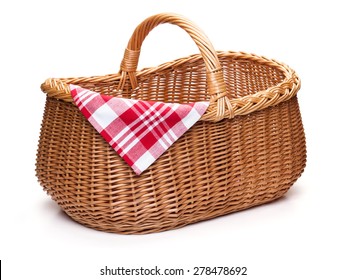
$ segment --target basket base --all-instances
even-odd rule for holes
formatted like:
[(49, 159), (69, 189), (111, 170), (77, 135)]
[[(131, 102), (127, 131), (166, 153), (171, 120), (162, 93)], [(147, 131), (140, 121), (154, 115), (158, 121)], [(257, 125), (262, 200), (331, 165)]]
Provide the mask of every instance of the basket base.
[[(219, 217), (259, 206), (265, 204), (273, 202), (283, 197), (289, 189), (289, 187), (271, 197), (252, 203), (244, 204), (242, 206), (238, 205), (228, 208), (230, 209), (218, 210), (217, 212), (213, 212), (208, 215), (205, 213), (201, 219), (190, 220), (186, 219), (178, 219), (178, 223), (176, 222), (177, 220), (173, 218), (170, 221), (168, 220), (161, 223), (159, 220), (146, 221), (146, 223), (138, 225), (136, 229), (132, 224), (127, 225), (123, 225), (114, 229), (114, 225), (110, 224), (108, 226), (101, 222), (98, 226), (96, 220), (91, 221), (87, 221), (84, 219), (80, 219), (80, 215), (70, 216), (73, 220), (84, 226), (97, 230), (111, 233), (128, 234), (138, 234), (136, 235), (155, 233), (181, 228), (186, 226)], [(66, 212), (65, 212), (68, 216), (70, 215)]]

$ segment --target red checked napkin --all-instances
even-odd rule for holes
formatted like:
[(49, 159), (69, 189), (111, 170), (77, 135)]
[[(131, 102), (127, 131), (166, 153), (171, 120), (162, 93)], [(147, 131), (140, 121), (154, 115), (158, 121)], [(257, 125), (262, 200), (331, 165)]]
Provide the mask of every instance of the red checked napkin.
[(157, 159), (180, 137), (191, 127), (196, 123), (205, 112), (209, 106), (209, 102), (198, 102), (186, 104), (170, 103), (129, 99), (114, 97), (97, 93), (74, 85), (70, 85), (70, 90), (75, 103), (85, 117), (122, 158), (129, 164), (137, 175), (141, 174), (145, 170)]

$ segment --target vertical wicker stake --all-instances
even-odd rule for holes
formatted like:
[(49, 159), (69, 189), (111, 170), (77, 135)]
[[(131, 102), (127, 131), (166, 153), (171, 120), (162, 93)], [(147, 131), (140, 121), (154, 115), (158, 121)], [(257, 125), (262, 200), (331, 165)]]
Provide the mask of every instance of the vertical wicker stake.
[[(302, 173), (306, 162), (306, 152), (305, 137), (296, 95), (301, 83), (294, 71), (284, 64), (251, 54), (229, 52), (216, 52), (203, 32), (187, 19), (176, 14), (158, 14), (147, 19), (136, 28), (129, 42), (118, 74), (104, 76), (60, 79), (48, 79), (41, 87), (47, 97), (38, 150), (36, 168), (38, 179), (43, 187), (68, 215), (81, 224), (100, 230), (128, 234), (150, 233), (176, 228), (265, 203), (281, 197), (289, 189)], [(146, 100), (186, 103), (210, 99), (210, 106), (200, 121), (176, 142), (145, 172), (138, 177), (92, 127), (73, 103), (68, 84), (75, 84), (103, 94)], [(180, 59), (152, 68), (136, 71), (142, 42), (153, 28), (164, 23), (174, 24), (185, 30), (199, 47), (200, 54)]]

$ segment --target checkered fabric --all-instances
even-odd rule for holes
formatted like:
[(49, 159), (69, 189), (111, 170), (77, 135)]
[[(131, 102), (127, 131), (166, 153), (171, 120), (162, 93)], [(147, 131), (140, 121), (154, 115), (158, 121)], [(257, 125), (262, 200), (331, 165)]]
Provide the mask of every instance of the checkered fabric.
[(145, 170), (157, 159), (180, 137), (191, 127), (196, 123), (208, 108), (210, 102), (198, 102), (187, 104), (169, 103), (150, 101), (145, 101), (121, 98), (103, 95), (74, 85), (70, 85), (70, 90), (75, 103), (85, 117), (112, 147), (132, 168), (137, 175), (141, 174)]

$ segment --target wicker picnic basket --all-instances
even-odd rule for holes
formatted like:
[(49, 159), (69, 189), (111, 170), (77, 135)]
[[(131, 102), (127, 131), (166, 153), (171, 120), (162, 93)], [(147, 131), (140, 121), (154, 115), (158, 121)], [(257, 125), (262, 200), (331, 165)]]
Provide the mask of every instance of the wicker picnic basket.
[[(300, 80), (292, 69), (284, 64), (257, 55), (227, 51), (216, 52), (207, 37), (193, 23), (181, 16), (173, 14), (158, 14), (145, 20), (135, 30), (126, 48), (119, 73), (103, 76), (58, 79), (54, 78), (46, 80), (41, 87), (47, 96), (37, 155), (36, 172), (41, 185), (69, 216), (79, 223), (98, 230), (128, 234), (157, 232), (180, 227), (272, 201), (284, 195), (302, 173), (306, 163), (306, 152), (305, 137), (296, 94), (300, 87)], [(176, 142), (147, 170), (138, 177), (87, 121), (72, 101), (69, 84), (74, 84), (104, 94), (146, 100), (181, 103), (209, 100), (210, 106), (200, 120)], [(137, 71), (139, 53), (144, 39), (153, 28), (162, 23), (174, 24), (185, 30), (197, 45), (201, 53), (150, 68)]]

